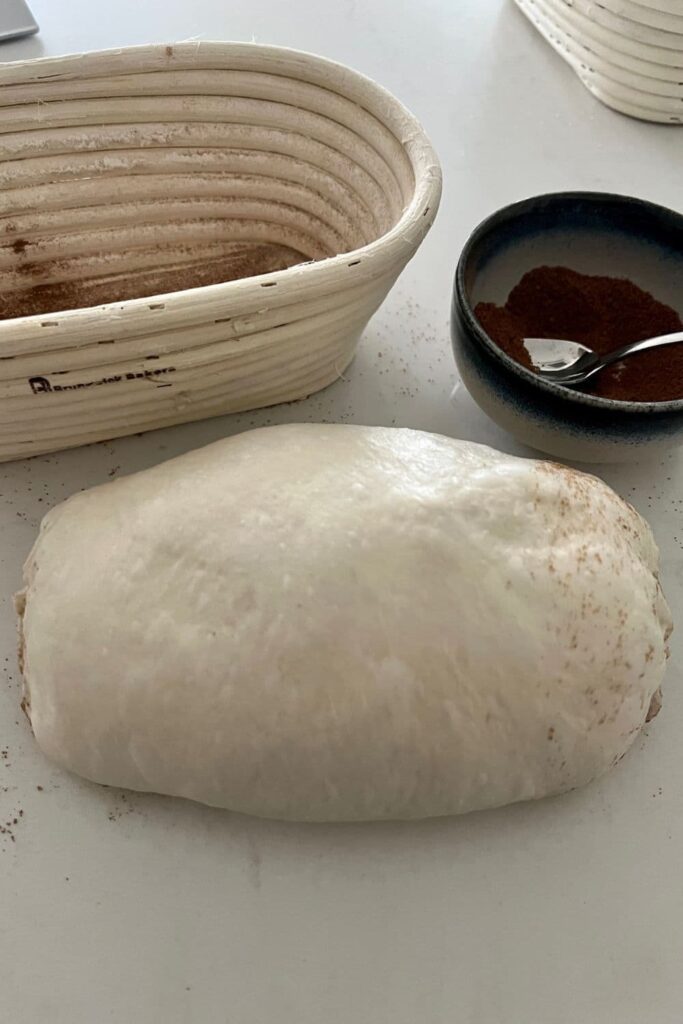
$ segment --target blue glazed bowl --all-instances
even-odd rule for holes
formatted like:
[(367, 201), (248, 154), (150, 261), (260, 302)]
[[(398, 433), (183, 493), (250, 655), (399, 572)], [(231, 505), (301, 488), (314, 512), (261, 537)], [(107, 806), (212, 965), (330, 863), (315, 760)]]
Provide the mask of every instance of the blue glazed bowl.
[(453, 349), (460, 376), (476, 403), (497, 423), (526, 445), (563, 458), (594, 462), (627, 461), (641, 458), (653, 449), (670, 447), (683, 442), (683, 399), (658, 403), (625, 402), (593, 396), (543, 380), (505, 354), (482, 328), (473, 311), (480, 301), (504, 304), (510, 291), (527, 271), (542, 265), (562, 265), (583, 273), (628, 278), (683, 315), (683, 215), (643, 200), (607, 193), (569, 192), (535, 196), (499, 210), (476, 227), (463, 249), (456, 272), (451, 317)]

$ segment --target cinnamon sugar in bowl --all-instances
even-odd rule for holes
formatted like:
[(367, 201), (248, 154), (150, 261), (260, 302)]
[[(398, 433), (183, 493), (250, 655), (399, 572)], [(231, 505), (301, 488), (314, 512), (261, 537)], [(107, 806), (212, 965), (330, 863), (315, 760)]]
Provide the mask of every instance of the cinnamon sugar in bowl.
[[(598, 462), (638, 460), (657, 450), (683, 442), (683, 396), (683, 382), (675, 379), (681, 368), (677, 346), (651, 354), (672, 370), (663, 394), (649, 388), (661, 375), (641, 380), (642, 397), (624, 359), (621, 384), (612, 378), (613, 388), (629, 385), (628, 397), (610, 397), (596, 389), (577, 390), (541, 379), (526, 362), (520, 351), (521, 336), (569, 337), (589, 345), (625, 323), (614, 348), (629, 341), (629, 331), (647, 329), (633, 322), (635, 308), (648, 309), (655, 335), (662, 326), (675, 331), (683, 316), (683, 215), (640, 199), (604, 193), (568, 192), (533, 197), (499, 210), (477, 227), (464, 246), (456, 273), (452, 310), (452, 338), (458, 372), (473, 398), (488, 416), (523, 443), (550, 454), (579, 461)], [(580, 283), (593, 291), (592, 300), (582, 304), (579, 290), (567, 300), (567, 292)], [(604, 288), (617, 292), (616, 308), (610, 308)], [(550, 284), (559, 288), (553, 299)]]

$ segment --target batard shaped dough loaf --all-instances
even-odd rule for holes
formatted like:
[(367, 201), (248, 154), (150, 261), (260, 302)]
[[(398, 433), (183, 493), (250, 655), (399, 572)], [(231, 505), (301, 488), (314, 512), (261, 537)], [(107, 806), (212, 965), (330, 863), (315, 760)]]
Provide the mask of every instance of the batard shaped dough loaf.
[(443, 815), (553, 794), (584, 784), (616, 764), (635, 738), (657, 700), (671, 619), (657, 580), (657, 551), (649, 528), (636, 512), (599, 480), (555, 465), (509, 457), (485, 447), (412, 430), (296, 424), (248, 432), (74, 497), (49, 513), (25, 569), (26, 590), (19, 598), (27, 708), (39, 746), (57, 764), (100, 783), (181, 796), (256, 815), (305, 820), (355, 820)]

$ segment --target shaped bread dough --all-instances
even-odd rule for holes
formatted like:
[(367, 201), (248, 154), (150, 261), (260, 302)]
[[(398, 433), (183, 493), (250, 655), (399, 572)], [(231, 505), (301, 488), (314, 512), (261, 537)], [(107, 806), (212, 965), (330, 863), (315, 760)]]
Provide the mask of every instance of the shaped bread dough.
[(306, 820), (354, 820), (445, 815), (553, 794), (584, 784), (613, 766), (632, 743), (654, 704), (664, 669), (670, 617), (657, 580), (657, 551), (649, 528), (636, 512), (599, 480), (556, 465), (505, 456), (486, 447), (410, 430), (352, 426), (298, 425), (253, 430), (72, 498), (49, 513), (25, 569), (26, 590), (19, 598), (27, 709), (38, 744), (55, 763), (99, 783), (170, 794), (257, 815)]

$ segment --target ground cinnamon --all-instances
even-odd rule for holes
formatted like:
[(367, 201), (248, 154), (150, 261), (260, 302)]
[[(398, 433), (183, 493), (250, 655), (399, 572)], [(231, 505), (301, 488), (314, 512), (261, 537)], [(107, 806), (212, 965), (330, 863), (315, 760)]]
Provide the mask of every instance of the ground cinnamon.
[(26, 288), (2, 291), (2, 279), (0, 275), (0, 320), (52, 313), (133, 299), (153, 296), (255, 276), (291, 267), (308, 259), (305, 255), (287, 246), (268, 243), (245, 243), (222, 256), (201, 262), (189, 262), (185, 265), (163, 266), (89, 279), (75, 279), (44, 283), (53, 274), (57, 276), (68, 268), (68, 261), (57, 261), (53, 264), (31, 262), (29, 258), (29, 241), (17, 238), (10, 248), (23, 260), (17, 266), (17, 274), (31, 285)]
[[(626, 279), (582, 274), (565, 267), (541, 266), (526, 273), (511, 292), (504, 306), (479, 302), (474, 312), (486, 332), (506, 353), (523, 365), (532, 368), (528, 354), (523, 344), (523, 337), (551, 337), (564, 338), (582, 343), (602, 354), (606, 353), (633, 341), (683, 330), (683, 322), (676, 311), (655, 299), (652, 295)], [(583, 390), (602, 397), (630, 401), (657, 402), (683, 398), (683, 343), (637, 354), (607, 368), (584, 385)]]

